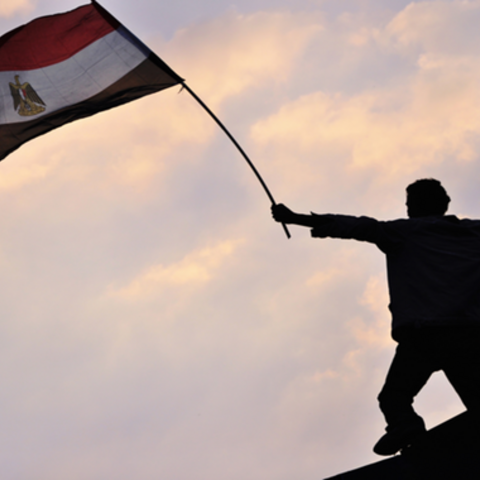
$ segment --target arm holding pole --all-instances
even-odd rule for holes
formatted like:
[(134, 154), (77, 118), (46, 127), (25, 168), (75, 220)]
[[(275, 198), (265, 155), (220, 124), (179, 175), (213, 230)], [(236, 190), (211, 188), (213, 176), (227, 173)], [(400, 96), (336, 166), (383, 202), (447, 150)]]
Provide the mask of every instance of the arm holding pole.
[(295, 213), (283, 204), (277, 204), (271, 206), (272, 215), (275, 221), (287, 224), (292, 224), (307, 227), (313, 229), (322, 227), (333, 222), (332, 215), (304, 214)]

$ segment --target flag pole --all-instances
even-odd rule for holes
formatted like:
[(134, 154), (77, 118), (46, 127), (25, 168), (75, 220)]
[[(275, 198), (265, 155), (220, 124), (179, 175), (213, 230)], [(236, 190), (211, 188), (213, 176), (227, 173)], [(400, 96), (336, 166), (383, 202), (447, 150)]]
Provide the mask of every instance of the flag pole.
[[(252, 162), (241, 147), (236, 140), (218, 118), (196, 94), (186, 85), (185, 81), (174, 72), (157, 56), (152, 51), (150, 56), (153, 56), (157, 62), (161, 64), (160, 68), (168, 72), (168, 74), (177, 79), (184, 89), (186, 89), (192, 96), (205, 110), (224, 132), (233, 143), (251, 168), (265, 191), (273, 206), (277, 204), (263, 179)], [(119, 24), (120, 24), (116, 19), (99, 4), (97, 0), (91, 0), (91, 2), (95, 7), (106, 15), (112, 20)], [(287, 237), (288, 238), (292, 238), (285, 224), (282, 223), (283, 228)], [(136, 40), (140, 43), (143, 43), (138, 39)]]
[[(192, 96), (206, 111), (217, 124), (223, 131), (232, 142), (246, 161), (252, 170), (259, 181), (268, 197), (273, 205), (277, 205), (265, 182), (256, 168), (245, 152), (232, 135), (218, 118), (200, 98), (182, 81), (181, 84), (183, 88), (189, 92)], [(284, 223), (282, 223), (283, 228), (287, 237), (287, 238), (291, 238), (290, 232)]]

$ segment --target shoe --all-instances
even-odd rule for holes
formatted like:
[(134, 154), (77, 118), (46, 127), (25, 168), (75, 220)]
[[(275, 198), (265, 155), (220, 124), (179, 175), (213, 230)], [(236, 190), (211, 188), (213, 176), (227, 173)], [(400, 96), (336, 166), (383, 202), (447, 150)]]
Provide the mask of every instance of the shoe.
[(423, 420), (414, 423), (399, 425), (393, 428), (387, 427), (387, 433), (383, 436), (380, 439), (373, 448), (374, 453), (384, 456), (394, 455), (402, 449), (410, 445), (412, 441), (426, 432), (425, 426)]

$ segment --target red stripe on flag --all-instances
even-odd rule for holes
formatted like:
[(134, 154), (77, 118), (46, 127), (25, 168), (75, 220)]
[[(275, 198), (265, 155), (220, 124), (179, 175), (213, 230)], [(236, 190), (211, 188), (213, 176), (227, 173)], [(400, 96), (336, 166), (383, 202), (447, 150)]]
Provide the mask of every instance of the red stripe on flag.
[(97, 9), (94, 4), (89, 4), (66, 13), (43, 17), (39, 18), (0, 37), (0, 71), (22, 71), (43, 68), (64, 61), (89, 45), (115, 30), (118, 26), (113, 21), (109, 22)]

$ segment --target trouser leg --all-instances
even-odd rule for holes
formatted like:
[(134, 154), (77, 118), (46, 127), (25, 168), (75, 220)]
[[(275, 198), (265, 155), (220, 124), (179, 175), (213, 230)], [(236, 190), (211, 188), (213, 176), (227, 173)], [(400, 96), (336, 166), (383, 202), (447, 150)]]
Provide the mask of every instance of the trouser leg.
[(480, 329), (472, 328), (465, 328), (449, 332), (442, 340), (441, 344), (437, 349), (442, 351), (444, 359), (442, 366), (445, 374), (455, 390), (468, 410), (480, 418)]
[(398, 344), (395, 355), (386, 378), (385, 384), (378, 397), (379, 405), (388, 425), (387, 430), (401, 424), (417, 422), (423, 426), (423, 420), (415, 412), (412, 406), (414, 398), (426, 383), (433, 372), (439, 369), (423, 351), (419, 347), (414, 340), (408, 340)]

